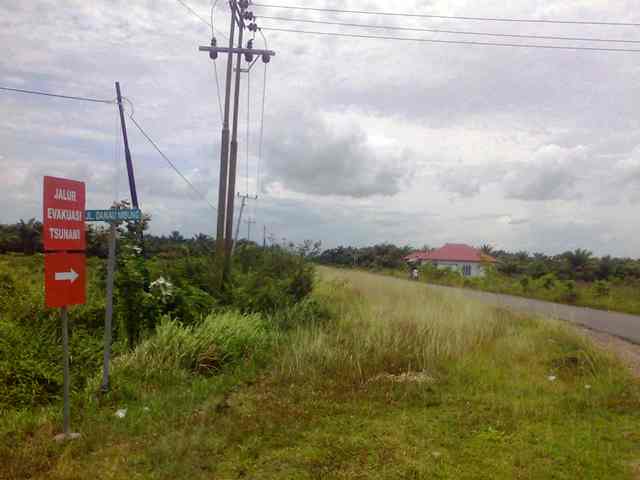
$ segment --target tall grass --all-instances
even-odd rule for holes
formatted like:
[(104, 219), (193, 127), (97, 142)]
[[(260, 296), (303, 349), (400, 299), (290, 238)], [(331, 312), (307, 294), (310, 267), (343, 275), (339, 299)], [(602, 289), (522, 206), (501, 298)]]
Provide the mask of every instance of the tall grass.
[[(339, 280), (334, 272), (328, 269), (321, 269), (322, 275), (334, 283), (334, 290), (340, 290), (342, 297), (337, 299), (335, 307), (341, 310), (339, 320), (328, 328), (322, 325), (296, 330), (280, 356), (279, 372), (282, 377), (319, 378), (328, 376), (336, 381), (362, 383), (382, 373), (424, 372), (436, 376), (463, 363), (483, 362), (488, 359), (508, 365), (520, 361), (535, 362), (536, 350), (544, 350), (545, 354), (539, 358), (540, 378), (544, 378), (544, 371), (559, 370), (564, 362), (579, 373), (607, 367), (611, 362), (607, 356), (595, 351), (588, 341), (569, 331), (569, 327), (556, 322), (520, 316), (464, 298), (463, 294), (434, 292), (421, 285), (355, 271), (340, 271)], [(556, 343), (562, 347), (557, 351), (545, 345), (549, 338), (563, 338)], [(490, 350), (492, 354), (482, 356)]]
[[(211, 314), (198, 325), (183, 325), (179, 321), (164, 317), (154, 333), (130, 352), (119, 356), (113, 362), (111, 383), (112, 389), (111, 397), (115, 399), (122, 398), (137, 397), (140, 392), (181, 381), (193, 374), (209, 375), (219, 372), (225, 367), (241, 363), (246, 360), (259, 361), (275, 338), (261, 314), (244, 315), (233, 311), (223, 313)], [(97, 374), (87, 386), (88, 393), (98, 392), (101, 376)]]

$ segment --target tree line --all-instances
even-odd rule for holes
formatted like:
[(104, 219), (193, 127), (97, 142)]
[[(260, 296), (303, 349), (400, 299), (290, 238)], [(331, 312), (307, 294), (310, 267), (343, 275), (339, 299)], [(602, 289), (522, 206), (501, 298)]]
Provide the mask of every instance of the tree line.
[[(146, 253), (150, 255), (161, 255), (170, 256), (178, 253), (203, 254), (215, 251), (215, 241), (213, 237), (200, 233), (190, 238), (186, 238), (178, 231), (174, 231), (167, 235), (155, 235), (145, 232), (143, 245)], [(27, 221), (21, 220), (14, 224), (0, 224), (0, 254), (12, 252), (16, 253), (31, 254), (43, 252), (42, 235), (42, 222), (33, 218)], [(108, 251), (108, 239), (109, 231), (108, 227), (95, 224), (88, 224), (86, 232), (87, 255), (106, 258)], [(125, 224), (126, 232), (130, 236), (134, 237), (133, 224)], [(150, 219), (145, 217), (142, 229), (146, 230)]]
[[(559, 279), (589, 282), (600, 280), (628, 279), (633, 280), (640, 280), (640, 260), (628, 258), (618, 258), (610, 256), (596, 257), (590, 250), (578, 249), (555, 255), (548, 255), (541, 253), (531, 253), (524, 251), (511, 252), (504, 250), (497, 250), (489, 245), (481, 245), (482, 252), (497, 259), (496, 271), (511, 277), (530, 277), (536, 279), (552, 273)], [(321, 264), (372, 269), (397, 269), (408, 268), (404, 257), (416, 251), (430, 250), (428, 246), (418, 249), (407, 246), (397, 246), (390, 243), (363, 247), (341, 246), (323, 251), (316, 259)]]

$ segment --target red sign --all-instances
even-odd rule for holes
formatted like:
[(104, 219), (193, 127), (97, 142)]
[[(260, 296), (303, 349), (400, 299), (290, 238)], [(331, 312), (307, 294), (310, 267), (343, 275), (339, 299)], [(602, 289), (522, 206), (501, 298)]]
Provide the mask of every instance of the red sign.
[(85, 250), (85, 226), (84, 222), (85, 200), (85, 183), (77, 181), (45, 176), (43, 194), (43, 243), (45, 251), (56, 250)]
[(86, 272), (85, 257), (83, 253), (45, 253), (45, 302), (47, 307), (60, 307), (70, 305), (84, 304), (86, 299)]

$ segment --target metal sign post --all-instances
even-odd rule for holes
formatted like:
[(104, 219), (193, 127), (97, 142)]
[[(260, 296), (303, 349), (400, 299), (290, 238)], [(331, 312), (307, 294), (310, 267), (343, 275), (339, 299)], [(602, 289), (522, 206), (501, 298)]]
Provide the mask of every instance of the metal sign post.
[(85, 221), (102, 221), (110, 223), (110, 227), (108, 249), (106, 295), (105, 323), (104, 340), (103, 365), (103, 375), (101, 387), (101, 391), (106, 394), (109, 390), (109, 377), (112, 336), (113, 296), (114, 278), (116, 259), (116, 246), (117, 224), (122, 221), (140, 221), (142, 217), (141, 211), (137, 208), (131, 209), (124, 209), (114, 208), (106, 210), (86, 210), (85, 215)]
[(116, 232), (116, 224), (114, 221), (110, 226), (107, 269), (107, 283), (106, 302), (105, 321), (104, 344), (103, 369), (103, 378), (101, 388), (101, 392), (106, 393), (109, 389), (109, 374), (110, 354), (112, 338), (113, 293), (115, 262)]
[(86, 265), (84, 251), (86, 246), (84, 225), (85, 195), (85, 183), (76, 181), (52, 177), (44, 177), (43, 198), (43, 242), (45, 253), (45, 302), (47, 307), (60, 307), (62, 324), (63, 370), (63, 433), (55, 437), (59, 440), (79, 438), (80, 434), (70, 432), (70, 381), (69, 358), (68, 305), (85, 304), (86, 294)]
[(63, 410), (63, 433), (65, 437), (68, 437), (70, 432), (70, 401), (69, 403), (70, 390), (69, 353), (68, 336), (68, 314), (66, 305), (61, 307), (62, 329), (63, 357), (63, 395), (64, 399)]

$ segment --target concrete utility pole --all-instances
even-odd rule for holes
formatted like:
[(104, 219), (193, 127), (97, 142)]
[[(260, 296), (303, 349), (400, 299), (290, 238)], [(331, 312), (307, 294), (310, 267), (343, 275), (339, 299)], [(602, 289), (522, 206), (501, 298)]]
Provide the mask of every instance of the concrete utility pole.
[[(237, 163), (238, 141), (237, 137), (239, 110), (240, 84), (242, 59), (242, 54), (237, 52), (236, 59), (236, 69), (234, 95), (234, 106), (232, 132), (232, 136), (230, 148), (229, 169), (229, 177), (227, 195), (227, 213), (225, 235), (225, 257), (223, 273), (223, 279), (227, 279), (230, 273), (233, 244), (233, 231), (234, 209)], [(245, 10), (241, 10), (240, 15), (238, 15), (239, 25), (239, 30), (237, 48), (242, 49), (242, 44), (244, 28), (244, 21), (241, 17)]]
[(250, 241), (251, 239), (251, 225), (256, 223), (256, 221), (252, 219), (248, 219), (246, 220), (247, 226), (247, 240)]
[(238, 241), (239, 237), (239, 233), (240, 227), (242, 220), (242, 215), (248, 199), (258, 200), (256, 195), (250, 196), (246, 194), (242, 195), (238, 194), (238, 197), (242, 200), (240, 209), (236, 225), (235, 237), (234, 244), (232, 250), (232, 254), (235, 250), (235, 247)]
[[(230, 98), (232, 67), (232, 57), (229, 53), (227, 60), (227, 64), (225, 90), (225, 102), (221, 141), (220, 170), (217, 220), (216, 249), (216, 255), (222, 267), (224, 260), (224, 238), (226, 214), (226, 203), (228, 176), (229, 136), (229, 120)], [(229, 41), (229, 49), (232, 49), (235, 35), (235, 13), (232, 11), (231, 19)], [(209, 50), (211, 59), (215, 61), (218, 52)], [(235, 9), (235, 2), (233, 2), (232, 9)], [(215, 43), (212, 39), (212, 49)]]
[[(208, 51), (211, 59), (215, 60), (219, 53), (228, 53), (225, 92), (225, 105), (223, 123), (220, 162), (220, 180), (218, 202), (216, 253), (217, 258), (223, 267), (222, 284), (224, 287), (230, 272), (233, 243), (233, 227), (238, 143), (237, 138), (238, 109), (240, 90), (240, 79), (242, 54), (248, 63), (254, 64), (254, 56), (261, 56), (264, 63), (268, 63), (275, 52), (270, 50), (254, 49), (252, 40), (247, 44), (247, 48), (242, 48), (243, 32), (245, 28), (254, 33), (258, 30), (253, 13), (248, 11), (249, 0), (228, 0), (231, 11), (231, 22), (229, 42), (229, 47), (218, 47), (216, 39), (212, 38), (210, 46), (200, 46), (198, 51)], [(229, 145), (229, 117), (233, 53), (237, 55), (234, 100), (233, 126), (231, 143)], [(234, 49), (235, 31), (236, 23), (239, 31), (237, 45)], [(252, 23), (246, 25), (245, 20)]]
[(267, 230), (266, 225), (263, 225), (263, 249), (266, 249), (266, 236)]

